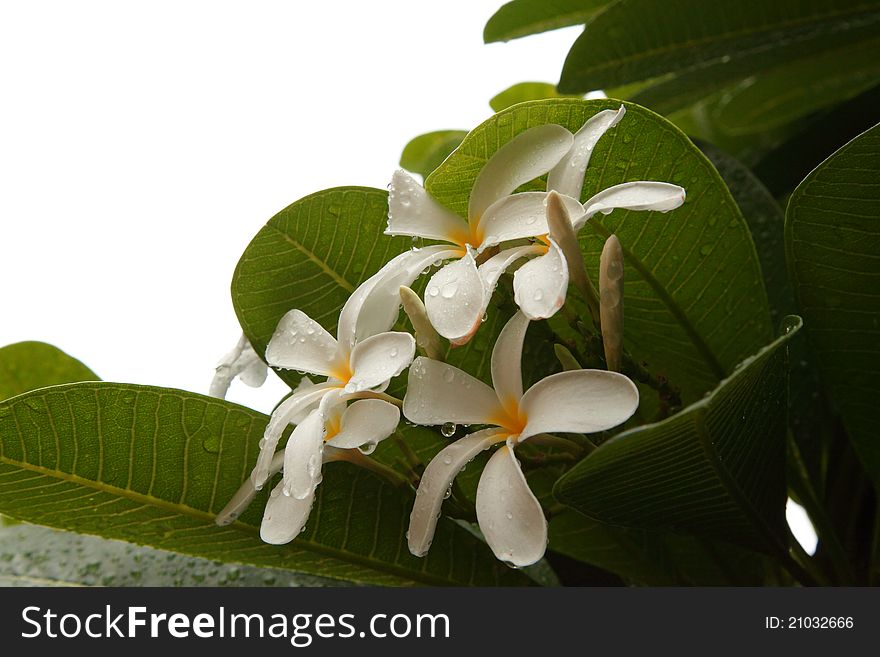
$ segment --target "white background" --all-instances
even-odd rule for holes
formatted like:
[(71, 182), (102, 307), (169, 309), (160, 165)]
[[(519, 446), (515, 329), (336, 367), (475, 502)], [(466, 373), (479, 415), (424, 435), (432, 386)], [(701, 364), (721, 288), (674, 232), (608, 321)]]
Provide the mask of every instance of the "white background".
[[(215, 362), (235, 344), (239, 333), (227, 290), (235, 264), (250, 239), (275, 212), (310, 192), (338, 185), (356, 184), (385, 188), (406, 142), (419, 133), (446, 128), (470, 129), (489, 116), (488, 98), (512, 84), (527, 80), (556, 81), (567, 50), (581, 29), (576, 27), (505, 44), (483, 45), (481, 28), (503, 0), (334, 2), (258, 1), (0, 1), (0, 345), (26, 340), (46, 340), (82, 360), (105, 380), (161, 385), (206, 393)], [(268, 412), (286, 389), (273, 375), (260, 391), (234, 383), (228, 398)]]

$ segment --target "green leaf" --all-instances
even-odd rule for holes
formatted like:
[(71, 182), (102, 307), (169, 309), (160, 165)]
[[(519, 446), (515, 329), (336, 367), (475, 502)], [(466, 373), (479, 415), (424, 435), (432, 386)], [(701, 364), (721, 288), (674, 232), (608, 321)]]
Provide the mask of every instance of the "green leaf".
[(0, 527), (0, 586), (303, 586), (320, 586), (339, 585), (337, 581), (278, 569), (227, 564), (126, 543), (21, 523), (13, 527)]
[(597, 13), (612, 1), (610, 0), (514, 0), (504, 5), (490, 18), (485, 27), (483, 37), (485, 43), (507, 41), (525, 36), (588, 22)]
[(848, 47), (819, 54), (815, 57), (800, 59), (744, 81), (735, 87), (724, 92), (715, 111), (715, 116), (720, 128), (729, 134), (743, 134), (772, 129), (856, 95), (880, 81), (880, 40), (875, 39), (857, 43)]
[(562, 92), (579, 92), (615, 86), (675, 73), (676, 77), (664, 83), (662, 94), (655, 90), (650, 100), (683, 98), (681, 106), (736, 79), (744, 78), (798, 57), (807, 57), (866, 38), (876, 37), (880, 14), (880, 4), (875, 0), (829, 0), (805, 3), (801, 0), (746, 0), (708, 5), (701, 0), (671, 0), (661, 3), (650, 0), (619, 0), (593, 19), (572, 47), (565, 62), (559, 87)]
[(498, 112), (518, 103), (552, 98), (571, 97), (580, 97), (576, 95), (565, 95), (558, 93), (554, 84), (543, 82), (522, 82), (511, 86), (493, 97), (489, 103), (494, 112)]
[[(380, 269), (389, 259), (413, 246), (409, 237), (387, 237), (383, 233), (387, 223), (387, 192), (361, 187), (341, 187), (318, 192), (299, 200), (272, 217), (246, 248), (235, 270), (232, 281), (232, 301), (242, 329), (258, 354), (262, 356), (280, 318), (291, 309), (299, 308), (335, 336), (339, 312), (353, 290), (364, 280)], [(279, 377), (294, 386), (301, 377), (294, 371), (279, 371)]]
[(456, 130), (443, 130), (431, 132), (415, 137), (405, 146), (400, 159), (400, 166), (410, 171), (426, 177), (459, 145), (466, 134), (466, 131)]
[(783, 335), (745, 362), (709, 395), (669, 419), (623, 432), (604, 443), (558, 481), (553, 492), (561, 502), (600, 522), (630, 527), (686, 533), (736, 544), (751, 549), (770, 552), (785, 550), (785, 455), (787, 368), (787, 343), (802, 325), (798, 317), (788, 317)]
[(760, 263), (773, 324), (777, 325), (784, 316), (795, 312), (794, 298), (788, 279), (785, 261), (784, 234), (784, 217), (782, 209), (757, 177), (746, 167), (736, 159), (709, 144), (700, 144), (700, 148), (710, 160), (723, 178), (748, 224)]
[(48, 386), (79, 381), (96, 381), (100, 378), (79, 361), (53, 346), (42, 342), (28, 341), (13, 344), (0, 348), (0, 400), (9, 398), (27, 391)]
[(845, 145), (815, 169), (796, 189), (787, 207), (785, 231), (788, 265), (809, 338), (830, 394), (840, 413), (850, 438), (864, 466), (875, 482), (880, 482), (880, 441), (878, 437), (878, 399), (880, 395), (880, 284), (880, 143), (880, 126), (875, 126)]
[(452, 522), (441, 521), (431, 554), (423, 560), (409, 555), (404, 538), (412, 496), (390, 486), (371, 473), (345, 463), (328, 464), (305, 533), (286, 547), (262, 544), (257, 533), (269, 485), (236, 524), (220, 529), (212, 520), (245, 478), (254, 461), (268, 417), (232, 403), (178, 390), (107, 383), (78, 383), (25, 393), (0, 405), (0, 512), (28, 522), (116, 539), (214, 560), (264, 566), (346, 581), (384, 585), (445, 584), (524, 584), (527, 579), (497, 562), (487, 548)]
[(616, 574), (635, 584), (652, 586), (691, 585), (762, 585), (765, 579), (764, 566), (761, 555), (729, 544), (704, 540), (672, 533), (617, 527), (598, 522), (575, 512), (567, 511), (551, 519), (549, 526), (549, 543), (552, 550)]
[[(653, 372), (665, 374), (681, 391), (686, 404), (700, 397), (733, 371), (735, 365), (772, 339), (772, 329), (760, 268), (747, 225), (716, 170), (705, 157), (676, 127), (646, 109), (626, 103), (627, 116), (598, 142), (586, 175), (582, 200), (611, 185), (634, 180), (656, 180), (676, 183), (686, 187), (688, 198), (683, 207), (670, 213), (613, 211), (609, 216), (595, 216), (579, 234), (588, 269), (597, 281), (598, 261), (606, 235), (617, 233), (626, 255), (625, 345), (638, 361), (646, 361)], [(497, 114), (471, 132), (458, 149), (425, 182), (430, 193), (446, 206), (464, 217), (472, 184), (488, 158), (515, 135), (534, 125), (556, 123), (574, 131), (599, 110), (619, 107), (619, 101), (555, 99), (521, 104)]]

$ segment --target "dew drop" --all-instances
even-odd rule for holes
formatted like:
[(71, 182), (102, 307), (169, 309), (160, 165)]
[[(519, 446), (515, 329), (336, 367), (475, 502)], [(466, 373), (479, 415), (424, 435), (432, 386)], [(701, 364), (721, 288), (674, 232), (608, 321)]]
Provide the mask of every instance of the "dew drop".
[(536, 301), (540, 301), (543, 297), (543, 293), (541, 289), (534, 291), (533, 298)]
[(432, 297), (436, 297), (439, 293), (439, 288), (436, 286), (430, 286), (428, 289), (428, 295)]
[(457, 428), (455, 423), (447, 422), (442, 425), (441, 430), (442, 435), (447, 438), (451, 438), (455, 433)]
[(399, 352), (398, 348), (394, 347), (390, 349), (389, 354), (391, 358), (393, 358), (397, 356)]
[(452, 383), (454, 379), (455, 375), (454, 370), (450, 368), (445, 371), (443, 375), (443, 378), (446, 383)]
[(456, 293), (458, 289), (458, 284), (455, 280), (445, 284), (442, 289), (440, 293), (443, 298), (447, 299), (451, 299)]

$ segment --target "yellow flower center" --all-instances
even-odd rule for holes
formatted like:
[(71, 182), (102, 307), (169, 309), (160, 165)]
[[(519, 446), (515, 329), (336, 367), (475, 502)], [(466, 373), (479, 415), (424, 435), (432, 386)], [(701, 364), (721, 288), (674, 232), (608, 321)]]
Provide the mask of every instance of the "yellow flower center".
[(489, 419), (490, 423), (503, 428), (508, 431), (511, 435), (519, 435), (524, 429), (528, 420), (527, 416), (520, 406), (518, 400), (512, 397), (504, 399), (498, 412)]

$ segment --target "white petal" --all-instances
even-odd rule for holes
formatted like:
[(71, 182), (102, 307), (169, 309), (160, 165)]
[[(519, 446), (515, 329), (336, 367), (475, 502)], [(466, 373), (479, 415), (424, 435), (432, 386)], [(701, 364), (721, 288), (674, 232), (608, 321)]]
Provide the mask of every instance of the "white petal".
[(339, 433), (328, 441), (327, 445), (337, 448), (346, 449), (375, 445), (393, 433), (398, 426), (400, 415), (398, 407), (393, 404), (377, 399), (366, 399), (356, 401), (347, 407), (341, 418), (341, 427)]
[(542, 256), (532, 259), (517, 270), (514, 275), (514, 283), (515, 301), (521, 310), (529, 319), (536, 320), (552, 317), (564, 304), (569, 280), (569, 272), (567, 262), (561, 250), (551, 237), (549, 251)]
[(479, 526), (488, 544), (498, 559), (518, 567), (531, 565), (543, 557), (547, 543), (547, 523), (541, 506), (528, 485), (510, 445), (506, 443), (492, 455), (483, 471), (477, 488), (476, 509)]
[(461, 249), (452, 249), (444, 245), (435, 245), (419, 249), (414, 249), (400, 254), (387, 263), (379, 272), (363, 283), (355, 290), (341, 311), (337, 332), (341, 348), (350, 351), (358, 341), (389, 330), (398, 319), (400, 305), (399, 288), (404, 285), (411, 286), (414, 280), (428, 267), (445, 259), (460, 257)]
[(242, 335), (233, 350), (226, 354), (216, 366), (215, 373), (209, 388), (209, 395), (218, 398), (224, 398), (233, 379), (237, 376), (247, 385), (254, 387), (259, 387), (264, 383), (267, 375), (267, 368), (252, 347), (246, 337)]
[(504, 249), (484, 262), (478, 269), (481, 277), (483, 281), (485, 293), (487, 297), (491, 296), (502, 274), (517, 260), (523, 257), (543, 252), (543, 246), (538, 244), (526, 245)]
[[(549, 232), (546, 214), (546, 192), (523, 192), (504, 197), (490, 206), (482, 216), (479, 227), (483, 237), (478, 253), (489, 247), (506, 241), (545, 234)], [(577, 217), (583, 214), (583, 206), (576, 199), (560, 194), (560, 198), (571, 216)]]
[(289, 543), (299, 534), (306, 523), (314, 501), (314, 492), (302, 499), (289, 496), (283, 494), (283, 482), (280, 482), (271, 492), (266, 505), (260, 529), (260, 537), (266, 543), (278, 545)]
[(600, 370), (576, 370), (554, 374), (539, 381), (524, 394), (520, 407), (527, 417), (527, 424), (520, 436), (519, 442), (539, 433), (554, 432), (591, 433), (610, 429), (624, 422), (636, 411), (639, 401), (638, 389), (630, 379), (619, 373)]
[(475, 456), (503, 438), (506, 434), (501, 430), (492, 428), (472, 433), (454, 442), (439, 452), (426, 467), (421, 479), (411, 514), (407, 536), (409, 551), (416, 556), (424, 556), (430, 548), (443, 501), (455, 477)]
[(494, 389), (498, 397), (506, 408), (510, 410), (516, 408), (523, 394), (521, 365), (523, 342), (530, 322), (521, 312), (517, 312), (510, 319), (500, 333), (493, 349), (491, 360), (491, 370)]
[(464, 344), (470, 339), (480, 325), (485, 306), (484, 301), (484, 287), (472, 253), (469, 251), (464, 257), (443, 267), (428, 282), (425, 295), (425, 304), (428, 317), (437, 332), (454, 344)]
[(643, 211), (651, 210), (665, 212), (678, 208), (685, 202), (686, 191), (681, 187), (670, 183), (649, 181), (634, 181), (613, 186), (601, 191), (592, 197), (584, 204), (585, 214), (578, 220), (572, 220), (578, 230), (588, 218), (599, 212), (607, 214), (616, 209)]
[(579, 200), (581, 195), (586, 170), (594, 148), (606, 131), (618, 123), (623, 117), (626, 109), (622, 106), (617, 110), (605, 110), (598, 113), (585, 122), (583, 126), (574, 134), (574, 144), (564, 158), (549, 172), (547, 189), (556, 191)]
[(484, 165), (475, 181), (469, 201), (468, 215), (471, 220), (481, 217), (489, 206), (499, 199), (510, 194), (521, 185), (546, 173), (560, 161), (573, 145), (573, 135), (560, 125), (548, 124), (531, 128), (519, 134), (502, 146)]
[(295, 428), (288, 441), (285, 451), (283, 473), (284, 493), (302, 500), (310, 494), (321, 481), (321, 462), (325, 431), (325, 419), (320, 410), (313, 410), (306, 419)]
[[(240, 516), (249, 506), (257, 494), (257, 490), (249, 477), (245, 481), (222, 510), (218, 513), (215, 519), (215, 523), (219, 526), (227, 526), (237, 520)], [(274, 455), (269, 468), (269, 477), (272, 477), (282, 469), (284, 456), (284, 452), (279, 452)]]
[(359, 392), (385, 384), (409, 366), (415, 354), (415, 340), (411, 334), (399, 332), (384, 332), (357, 343), (351, 355), (351, 363), (352, 375), (345, 388), (348, 393)]
[[(308, 415), (320, 402), (320, 400), (316, 400), (302, 409), (294, 415), (289, 416), (289, 424), (293, 424), (295, 425), (301, 423)], [(309, 379), (308, 377), (304, 376), (293, 391), (293, 394), (303, 393), (314, 388), (316, 384)]]
[(412, 422), (425, 425), (439, 425), (449, 422), (465, 424), (495, 424), (502, 410), (494, 390), (478, 379), (451, 365), (423, 357), (415, 358), (409, 372), (407, 391), (403, 404), (403, 415)]
[(420, 184), (403, 170), (398, 170), (394, 173), (389, 189), (389, 205), (388, 224), (385, 234), (417, 236), (456, 243), (470, 232), (466, 221), (434, 200)]
[(274, 367), (297, 370), (325, 376), (329, 376), (337, 357), (337, 342), (323, 327), (297, 308), (288, 312), (283, 316), (267, 346), (266, 355), (267, 362)]
[(300, 393), (295, 393), (281, 403), (274, 409), (260, 442), (260, 452), (255, 466), (251, 474), (251, 479), (257, 490), (261, 489), (270, 475), (270, 467), (278, 443), (287, 426), (296, 418), (298, 418), (302, 411), (318, 401), (333, 388), (332, 384), (320, 384)]

